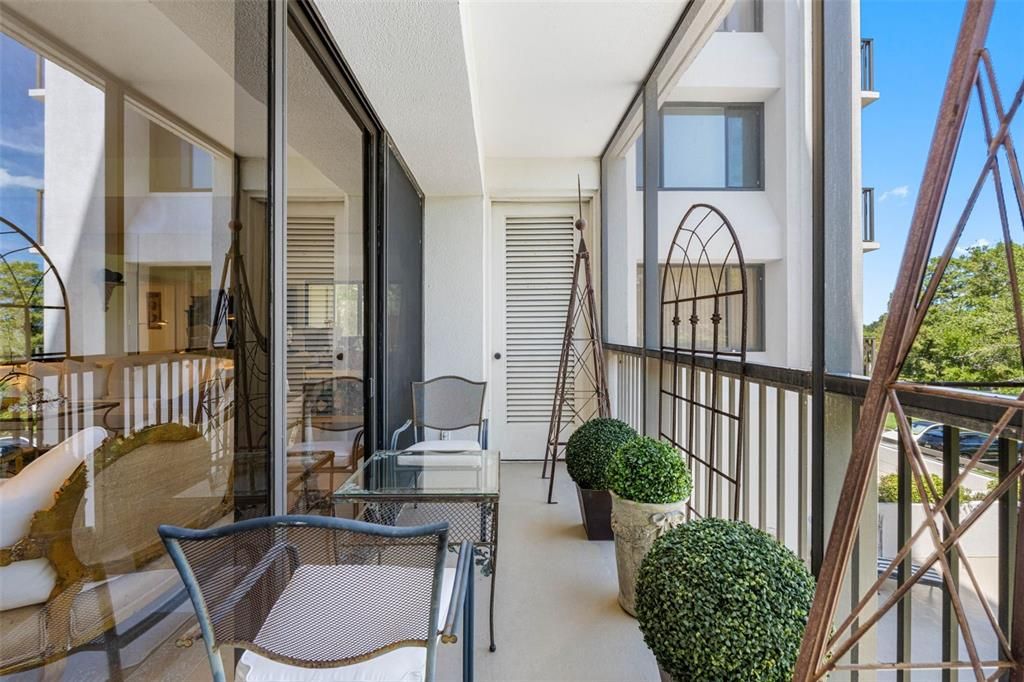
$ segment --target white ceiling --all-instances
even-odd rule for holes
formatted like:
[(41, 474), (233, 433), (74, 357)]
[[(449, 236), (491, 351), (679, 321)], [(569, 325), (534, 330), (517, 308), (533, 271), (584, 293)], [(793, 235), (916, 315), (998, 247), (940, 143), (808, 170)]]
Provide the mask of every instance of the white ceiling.
[(616, 0), (609, 2), (563, 0), (517, 1), (464, 0), (395, 2), (387, 0), (318, 0), (318, 6), (346, 59), (425, 192), (437, 195), (480, 194), (483, 186), (483, 157), (597, 157), (600, 153), (681, 14), (687, 0)]
[(468, 18), (474, 76), (484, 150), (486, 157), (598, 157), (681, 14), (686, 1), (654, 1), (576, 2), (571, 1), (507, 2), (478, 0), (463, 4)]
[(341, 51), (371, 103), (391, 135), (424, 192), (430, 195), (474, 195), (482, 193), (482, 159), (478, 144), (459, 4), (454, 2), (319, 0), (317, 4)]

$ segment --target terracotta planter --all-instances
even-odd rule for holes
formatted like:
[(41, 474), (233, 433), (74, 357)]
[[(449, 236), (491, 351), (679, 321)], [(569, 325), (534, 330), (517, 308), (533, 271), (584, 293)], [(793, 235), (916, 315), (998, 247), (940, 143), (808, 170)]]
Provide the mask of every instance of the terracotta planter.
[(658, 537), (685, 520), (686, 500), (668, 504), (648, 504), (629, 501), (611, 493), (612, 503), (611, 525), (614, 535), (619, 588), (618, 602), (626, 612), (635, 617), (635, 597), (637, 577), (644, 557)]
[(583, 489), (576, 485), (583, 524), (589, 541), (610, 541), (614, 538), (611, 526), (611, 493), (606, 490)]

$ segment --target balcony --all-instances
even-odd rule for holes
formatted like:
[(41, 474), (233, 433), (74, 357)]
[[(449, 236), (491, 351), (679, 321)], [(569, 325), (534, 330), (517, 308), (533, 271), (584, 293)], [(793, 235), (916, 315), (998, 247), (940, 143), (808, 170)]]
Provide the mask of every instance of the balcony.
[[(484, 682), (663, 680), (637, 623), (617, 602), (620, 575), (613, 541), (589, 541), (563, 458), (548, 481), (541, 474), (553, 422), (566, 434), (588, 422), (587, 391), (608, 399), (608, 415), (655, 439), (670, 467), (689, 466), (695, 481), (688, 511), (644, 516), (657, 534), (704, 516), (727, 519), (785, 557), (794, 574), (813, 575), (841, 555), (849, 588), (839, 601), (837, 626), (877, 580), (884, 600), (902, 590), (948, 530), (901, 554), (929, 509), (888, 415), (879, 446), (858, 447), (867, 496), (850, 554), (829, 554), (829, 524), (852, 505), (840, 487), (871, 400), (866, 371), (887, 361), (862, 325), (863, 252), (877, 249), (874, 188), (850, 186), (857, 167), (856, 83), (829, 80), (829, 63), (848, 76), (858, 69), (855, 17), (839, 3), (726, 2), (340, 2), (172, 3), (4, 0), (0, 40), (19, 91), (8, 94), (26, 123), (3, 140), (26, 163), (6, 171), (0, 249), (0, 525), (0, 680), (209, 680), (211, 673), (190, 593), (155, 529), (165, 523), (215, 535), (234, 523), (300, 513), (300, 528), (361, 519), (392, 539), (428, 519), (477, 535), (474, 677)], [(1018, 382), (1008, 380), (978, 402), (966, 383), (911, 390), (903, 398), (927, 480), (949, 490), (984, 445), (981, 461), (943, 510), (955, 526), (989, 503), (964, 551), (971, 563), (926, 566), (923, 580), (827, 673), (833, 682), (900, 676), (913, 666), (916, 682), (963, 665), (957, 615), (967, 618), (987, 669), (1009, 664), (988, 624), (1019, 633), (1021, 577), (1018, 423), (984, 446)], [(422, 380), (452, 375), (476, 387), (472, 399), (445, 398), (442, 413), (464, 404), (478, 411), (436, 438), (463, 441), (457, 453), (441, 453), (460, 500), (354, 501), (344, 495), (376, 478), (364, 462), (408, 456), (395, 486), (434, 483), (423, 456), (399, 449), (429, 439), (413, 425), (390, 455), (392, 433), (429, 412), (416, 406)], [(276, 534), (268, 540), (212, 549), (204, 573), (216, 577), (217, 623), (264, 623), (283, 597), (264, 584), (292, 585), (300, 551)], [(294, 616), (290, 642), (366, 638), (371, 619), (324, 617), (311, 598)], [(368, 545), (326, 542), (313, 545), (304, 566), (410, 568)], [(306, 593), (348, 600), (359, 582), (375, 607), (384, 583), (348, 577)], [(767, 648), (796, 650), (800, 627), (771, 628), (745, 610), (738, 620), (769, 633)], [(482, 461), (500, 464), (500, 503), (469, 498), (481, 479)], [(862, 105), (876, 100), (871, 39), (859, 42)], [(439, 680), (460, 679), (464, 639), (439, 653)], [(708, 211), (686, 240), (685, 258), (671, 258), (694, 208)], [(693, 325), (689, 352), (664, 340), (682, 325)], [(558, 385), (572, 398), (572, 413), (551, 417)], [(220, 654), (230, 679), (245, 672), (227, 645)], [(461, 557), (437, 542), (432, 569)], [(694, 292), (665, 296), (663, 283), (687, 281)], [(715, 555), (703, 563), (717, 571), (744, 565)], [(493, 611), (497, 650), (488, 648), (488, 620)], [(470, 500), (470, 519), (445, 507)], [(719, 627), (690, 627), (698, 640)]]
[(875, 224), (875, 191), (873, 187), (864, 187), (862, 191), (861, 213), (863, 250), (866, 252), (874, 251), (880, 248), (880, 244), (876, 241)]
[(876, 101), (880, 98), (880, 93), (875, 89), (874, 66), (874, 41), (870, 38), (862, 38), (860, 44), (860, 55), (861, 93), (860, 95), (862, 107), (866, 107)]

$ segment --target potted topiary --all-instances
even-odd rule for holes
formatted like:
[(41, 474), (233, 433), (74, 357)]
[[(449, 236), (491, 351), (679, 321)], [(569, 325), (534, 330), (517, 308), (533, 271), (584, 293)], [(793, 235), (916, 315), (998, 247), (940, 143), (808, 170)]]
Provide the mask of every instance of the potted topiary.
[(656, 657), (664, 682), (700, 679), (787, 682), (791, 680), (815, 587), (814, 579), (800, 558), (774, 538), (744, 522), (705, 518), (675, 528), (658, 539), (644, 559), (638, 579), (636, 603), (639, 625), (646, 643)]
[(636, 431), (624, 422), (609, 418), (595, 418), (580, 426), (570, 437), (566, 445), (566, 460), (568, 473), (576, 484), (582, 519), (588, 540), (613, 540), (610, 522), (611, 500), (606, 476), (608, 465), (616, 451), (626, 442), (637, 436)]
[(685, 520), (685, 506), (692, 489), (692, 477), (679, 451), (668, 444), (649, 437), (638, 437), (627, 442), (616, 452), (608, 466), (607, 479), (612, 495), (612, 528), (614, 534), (619, 587), (618, 601), (624, 610), (635, 616), (635, 592), (636, 578), (643, 558), (657, 537)]

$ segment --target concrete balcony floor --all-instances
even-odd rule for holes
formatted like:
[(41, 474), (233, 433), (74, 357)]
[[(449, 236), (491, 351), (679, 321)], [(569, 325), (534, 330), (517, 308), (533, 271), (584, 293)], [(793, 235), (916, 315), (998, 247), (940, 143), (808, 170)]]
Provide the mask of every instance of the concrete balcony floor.
[[(653, 682), (659, 679), (655, 660), (644, 643), (636, 621), (621, 609), (616, 601), (617, 583), (613, 542), (587, 542), (582, 526), (574, 487), (561, 464), (556, 481), (555, 498), (560, 504), (548, 505), (546, 499), (548, 481), (540, 479), (541, 462), (503, 462), (501, 472), (501, 498), (496, 605), (496, 653), (487, 651), (487, 579), (478, 578), (477, 594), (475, 675), (478, 682), (538, 681)], [(440, 680), (461, 680), (461, 650), (454, 646), (442, 648), (438, 671)]]

